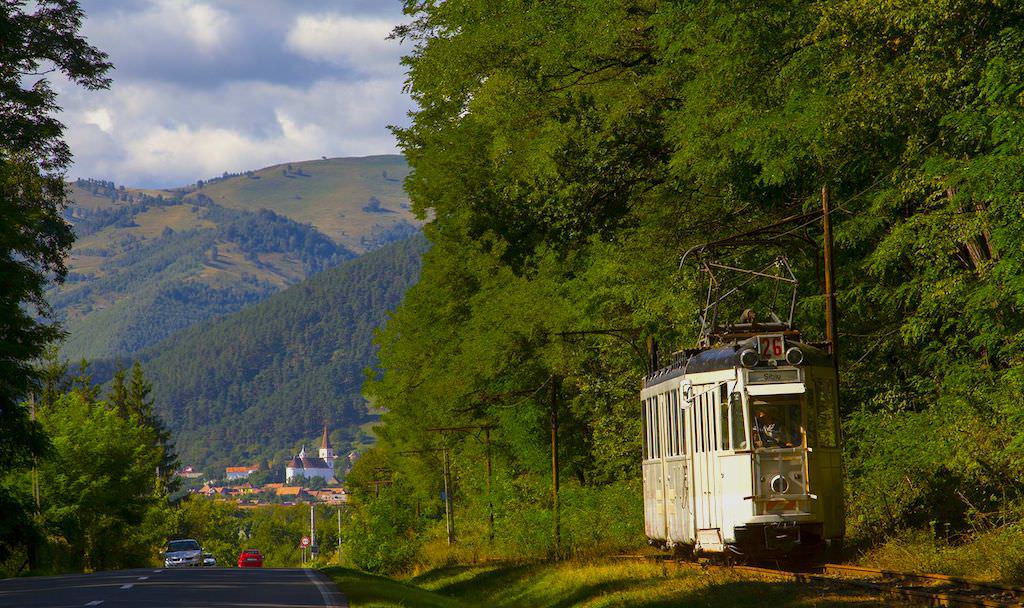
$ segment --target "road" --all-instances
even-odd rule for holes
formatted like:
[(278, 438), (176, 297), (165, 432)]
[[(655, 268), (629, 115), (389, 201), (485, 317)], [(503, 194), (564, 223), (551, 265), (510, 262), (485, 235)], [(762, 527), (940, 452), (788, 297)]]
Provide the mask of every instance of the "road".
[(241, 608), (273, 607), (278, 608), (345, 608), (347, 604), (344, 597), (327, 577), (313, 570), (295, 569), (244, 569), (222, 568), (186, 569), (154, 569), (150, 568), (73, 575), (0, 580), (0, 608), (69, 608), (73, 607), (130, 608)]

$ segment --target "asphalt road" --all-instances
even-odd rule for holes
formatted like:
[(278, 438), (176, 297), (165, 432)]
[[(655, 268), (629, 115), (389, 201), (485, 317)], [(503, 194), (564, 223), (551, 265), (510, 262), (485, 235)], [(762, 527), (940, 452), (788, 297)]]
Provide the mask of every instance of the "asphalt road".
[(201, 569), (150, 569), (126, 570), (75, 575), (0, 580), (0, 608), (68, 608), (73, 607), (130, 608), (184, 608), (188, 607), (233, 608), (343, 608), (347, 606), (344, 597), (327, 577), (313, 570), (295, 569), (260, 569), (205, 568)]

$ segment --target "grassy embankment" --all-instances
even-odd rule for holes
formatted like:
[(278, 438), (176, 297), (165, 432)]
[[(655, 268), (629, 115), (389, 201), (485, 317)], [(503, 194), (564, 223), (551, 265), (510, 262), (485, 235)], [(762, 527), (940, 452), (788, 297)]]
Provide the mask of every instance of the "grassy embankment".
[(909, 531), (897, 536), (870, 550), (857, 560), (861, 565), (904, 571), (939, 573), (982, 580), (1013, 584), (1024, 584), (1024, 526), (1019, 525), (1006, 526), (972, 534), (965, 542), (954, 539), (936, 539), (926, 531)]
[(493, 608), (551, 608), (623, 606), (650, 608), (685, 606), (747, 607), (886, 606), (882, 600), (844, 588), (835, 589), (784, 582), (758, 580), (720, 569), (704, 570), (697, 566), (643, 561), (618, 562), (598, 560), (510, 565), (453, 566), (434, 569), (410, 578), (399, 580), (365, 574), (348, 568), (334, 567), (325, 570), (346, 594), (353, 608), (389, 608), (394, 607), (459, 608), (482, 606)]

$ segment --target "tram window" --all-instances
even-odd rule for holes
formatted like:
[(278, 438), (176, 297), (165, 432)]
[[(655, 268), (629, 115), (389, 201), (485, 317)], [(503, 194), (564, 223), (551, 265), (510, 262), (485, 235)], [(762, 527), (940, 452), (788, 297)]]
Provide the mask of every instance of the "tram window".
[(751, 403), (754, 443), (755, 447), (769, 448), (794, 447), (802, 445), (801, 420), (801, 405), (798, 397), (789, 396), (759, 398)]
[(648, 414), (648, 400), (644, 399), (642, 402), (641, 412), (642, 418), (642, 453), (644, 461), (650, 459), (649, 423)]
[(731, 430), (733, 449), (740, 450), (744, 450), (748, 449), (748, 441), (744, 416), (742, 396), (739, 392), (735, 392), (731, 394), (729, 403), (730, 405)]
[(683, 455), (685, 451), (685, 430), (686, 426), (685, 417), (685, 411), (682, 407), (682, 405), (679, 391), (674, 391), (676, 406), (675, 407), (678, 417), (678, 426), (676, 435), (679, 448), (679, 455)]
[(818, 447), (817, 419), (819, 406), (818, 401), (818, 392), (815, 388), (816, 383), (807, 382), (807, 392), (804, 397), (804, 402), (806, 410), (805, 416), (806, 426), (806, 438), (808, 446), (814, 448)]
[(655, 459), (662, 455), (662, 445), (660, 445), (660, 438), (659, 433), (660, 427), (657, 412), (657, 397), (650, 397), (650, 419), (652, 422), (650, 428), (650, 442), (651, 446), (650, 454), (650, 458)]
[(817, 406), (817, 421), (819, 445), (823, 448), (832, 448), (837, 446), (837, 424), (835, 390), (835, 383), (829, 380), (816, 380)]
[(666, 440), (667, 456), (675, 456), (676, 452), (675, 430), (676, 420), (675, 408), (673, 407), (672, 390), (664, 394), (664, 400), (666, 404), (667, 425)]
[(721, 442), (723, 450), (731, 450), (729, 415), (729, 406), (727, 401), (721, 400), (719, 404), (720, 418), (719, 428), (721, 429)]
[(708, 439), (708, 422), (705, 418), (705, 411), (703, 411), (703, 395), (700, 395), (697, 399), (697, 437), (699, 438), (699, 442), (697, 445), (697, 451), (705, 451), (707, 448), (707, 444), (705, 443)]
[[(716, 409), (718, 409), (718, 399), (715, 398), (715, 394), (714, 392), (710, 395), (711, 399), (711, 406), (708, 411), (711, 416), (711, 448), (715, 450), (722, 448), (722, 441), (719, 435), (719, 430), (721, 427), (718, 423), (718, 418)], [(728, 432), (728, 427), (726, 427), (726, 432)]]
[(673, 455), (677, 456), (682, 453), (681, 435), (679, 431), (681, 424), (681, 412), (679, 407), (678, 390), (673, 389), (669, 394), (669, 401), (673, 414), (674, 425), (672, 430), (673, 444)]

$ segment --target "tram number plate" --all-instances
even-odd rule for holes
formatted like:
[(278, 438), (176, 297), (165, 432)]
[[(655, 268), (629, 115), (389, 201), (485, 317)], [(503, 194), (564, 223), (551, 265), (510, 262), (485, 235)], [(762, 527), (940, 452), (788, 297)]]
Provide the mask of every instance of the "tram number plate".
[(758, 337), (758, 349), (761, 359), (768, 360), (779, 360), (785, 358), (785, 348), (784, 337), (781, 335), (766, 335)]

